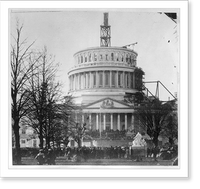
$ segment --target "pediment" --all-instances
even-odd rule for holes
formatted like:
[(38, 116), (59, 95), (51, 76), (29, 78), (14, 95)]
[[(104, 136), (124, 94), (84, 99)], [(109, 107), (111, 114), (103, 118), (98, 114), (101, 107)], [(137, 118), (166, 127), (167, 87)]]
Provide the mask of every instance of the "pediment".
[(118, 109), (123, 108), (121, 109), (126, 108), (130, 108), (130, 106), (124, 102), (118, 101), (114, 99), (110, 98), (105, 98), (100, 100), (99, 100), (89, 104), (84, 107), (84, 108), (91, 109), (91, 108), (94, 109), (100, 109), (98, 108), (105, 109), (113, 109), (117, 108)]

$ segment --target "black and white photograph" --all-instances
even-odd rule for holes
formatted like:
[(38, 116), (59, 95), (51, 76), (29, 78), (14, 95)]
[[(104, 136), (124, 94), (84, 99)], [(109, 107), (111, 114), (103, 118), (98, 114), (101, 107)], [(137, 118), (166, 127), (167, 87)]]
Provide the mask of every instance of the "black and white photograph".
[(146, 9), (110, 9), (105, 10), (97, 9), (93, 10), (85, 9), (78, 10), (74, 9), (10, 9), (10, 16), (10, 52), (12, 128), (12, 151), (13, 165), (47, 165), (51, 166), (58, 165), (120, 165), (135, 166), (139, 165), (150, 166), (178, 166), (178, 85), (179, 63), (179, 9), (168, 10)]

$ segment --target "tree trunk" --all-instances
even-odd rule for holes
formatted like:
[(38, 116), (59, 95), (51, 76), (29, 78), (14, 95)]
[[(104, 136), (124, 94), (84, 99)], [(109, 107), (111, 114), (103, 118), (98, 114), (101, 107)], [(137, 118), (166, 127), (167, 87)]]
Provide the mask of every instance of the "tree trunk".
[(154, 146), (154, 151), (153, 151), (155, 162), (157, 160), (156, 157), (158, 153), (158, 135), (155, 131), (153, 140)]
[(16, 151), (13, 158), (15, 162), (17, 165), (21, 165), (21, 155), (20, 142), (19, 127), (20, 129), (19, 125), (19, 121), (15, 121), (14, 126), (13, 130), (14, 128), (15, 142), (15, 149)]
[(39, 146), (41, 150), (42, 148), (43, 150), (43, 136), (41, 132), (39, 136), (40, 142)]
[(78, 142), (78, 147), (81, 147), (82, 143), (82, 140), (79, 138), (77, 142)]

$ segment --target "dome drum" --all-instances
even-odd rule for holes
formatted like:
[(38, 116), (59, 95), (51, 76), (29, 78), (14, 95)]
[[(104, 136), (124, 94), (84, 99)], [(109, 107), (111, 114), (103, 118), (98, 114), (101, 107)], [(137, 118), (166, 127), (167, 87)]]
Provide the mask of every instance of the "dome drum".
[(87, 63), (108, 62), (123, 63), (131, 67), (137, 66), (136, 65), (136, 63), (137, 53), (132, 50), (123, 48), (113, 47), (100, 47), (98, 48), (93, 48), (84, 50), (77, 52), (74, 56), (75, 61), (75, 65), (78, 65)]

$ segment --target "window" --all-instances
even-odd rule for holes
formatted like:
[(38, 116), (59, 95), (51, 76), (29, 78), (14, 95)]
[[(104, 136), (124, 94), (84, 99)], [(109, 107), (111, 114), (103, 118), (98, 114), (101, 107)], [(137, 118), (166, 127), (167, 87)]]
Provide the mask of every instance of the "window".
[(81, 56), (81, 63), (83, 63), (83, 56)]
[(114, 53), (111, 53), (111, 60), (114, 61)]
[(128, 64), (128, 53), (126, 56), (126, 61)]
[(89, 62), (91, 62), (91, 54), (89, 54)]
[(110, 82), (110, 77), (108, 76), (110, 76), (109, 72), (105, 72), (105, 86), (109, 86)]
[(87, 56), (85, 56), (85, 62), (87, 62)]
[(22, 134), (26, 134), (26, 129), (22, 129)]
[(123, 63), (124, 59), (124, 55), (122, 55), (122, 58), (121, 60)]
[(106, 62), (108, 59), (108, 54), (106, 54), (105, 56), (106, 58)]
[(24, 144), (27, 142), (23, 139), (22, 141), (21, 139), (21, 143)]
[(99, 72), (99, 87), (102, 87), (103, 85), (103, 72)]

